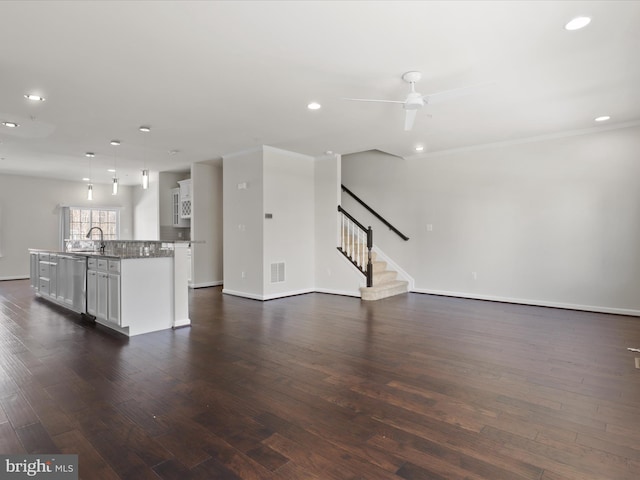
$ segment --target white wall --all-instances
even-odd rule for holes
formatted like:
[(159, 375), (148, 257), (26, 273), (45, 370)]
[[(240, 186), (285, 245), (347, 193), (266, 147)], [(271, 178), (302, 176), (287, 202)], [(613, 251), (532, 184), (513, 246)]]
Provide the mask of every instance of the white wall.
[(417, 291), (640, 315), (640, 187), (640, 126), (615, 130), (602, 130), (517, 144), (507, 144), (405, 160), (385, 155), (363, 153), (343, 157), (343, 183), (376, 208), (411, 239), (405, 243), (362, 211), (343, 194), (343, 202), (373, 225), (375, 242), (415, 278)]
[(341, 165), (341, 159), (339, 155), (330, 155), (322, 157), (318, 157), (315, 162), (315, 271), (315, 287), (316, 291), (354, 296), (361, 296), (358, 287), (366, 285), (365, 277), (337, 250), (339, 230), (337, 207), (340, 203)]
[(23, 176), (6, 175), (2, 174), (0, 178), (0, 209), (2, 213), (2, 228), (0, 229), (2, 252), (0, 259), (0, 279), (19, 278), (29, 277), (28, 248), (35, 248), (56, 250), (60, 249), (60, 205), (74, 206), (109, 207), (120, 206), (121, 238), (131, 240), (133, 233), (132, 208), (132, 187), (121, 186), (117, 196), (111, 195), (111, 185), (94, 184), (94, 201), (87, 201), (87, 185), (82, 182), (73, 182)]
[(223, 211), (222, 200), (223, 191), (222, 184), (222, 167), (201, 163), (194, 163), (191, 167), (191, 184), (192, 206), (191, 231), (192, 267), (192, 284), (195, 288), (222, 284), (223, 276), (223, 228), (222, 215)]
[(133, 224), (134, 240), (160, 240), (159, 195), (159, 176), (158, 172), (150, 172), (149, 188), (145, 190), (141, 185), (133, 187), (133, 195), (132, 199), (133, 203)]
[[(263, 184), (262, 148), (223, 157), (223, 210), (224, 292), (262, 299), (263, 293)], [(244, 184), (244, 188), (238, 188)]]
[[(224, 292), (262, 300), (306, 292), (314, 291), (315, 271), (315, 211), (314, 158), (303, 155), (265, 146), (260, 149), (223, 157), (224, 222)], [(271, 283), (271, 264), (285, 262), (285, 282)], [(264, 218), (266, 213), (273, 214), (271, 219)]]
[[(263, 264), (264, 298), (272, 298), (284, 295), (313, 291), (314, 287), (315, 257), (314, 198), (314, 158), (307, 156), (266, 146), (263, 151), (263, 214), (271, 213), (274, 218), (264, 219), (263, 240)], [(285, 282), (271, 283), (271, 264), (285, 263)]]

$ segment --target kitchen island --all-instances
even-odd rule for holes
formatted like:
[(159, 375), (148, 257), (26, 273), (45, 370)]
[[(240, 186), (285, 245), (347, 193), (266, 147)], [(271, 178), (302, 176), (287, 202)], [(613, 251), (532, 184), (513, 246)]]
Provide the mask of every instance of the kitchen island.
[(178, 245), (156, 242), (114, 242), (105, 242), (104, 253), (71, 250), (63, 252), (30, 249), (31, 267), (31, 284), (38, 296), (85, 315), (99, 323), (125, 335), (131, 336), (191, 324), (188, 315), (188, 290), (186, 269), (182, 264), (184, 257), (182, 250), (186, 245)]

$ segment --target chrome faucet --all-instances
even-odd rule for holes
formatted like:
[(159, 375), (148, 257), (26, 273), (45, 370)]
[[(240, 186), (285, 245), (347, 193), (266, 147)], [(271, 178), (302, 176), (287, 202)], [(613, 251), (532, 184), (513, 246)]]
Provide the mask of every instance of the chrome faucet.
[(99, 230), (100, 234), (100, 252), (103, 256), (105, 253), (106, 245), (104, 242), (104, 236), (103, 231), (100, 227), (94, 226), (93, 228), (92, 226), (86, 235), (86, 239), (91, 237), (91, 232), (95, 229)]

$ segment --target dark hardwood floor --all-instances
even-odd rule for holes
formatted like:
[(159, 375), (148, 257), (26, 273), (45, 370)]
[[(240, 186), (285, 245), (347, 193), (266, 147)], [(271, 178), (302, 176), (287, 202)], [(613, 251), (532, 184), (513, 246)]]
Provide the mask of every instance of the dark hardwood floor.
[(312, 294), (262, 302), (222, 295), (219, 287), (191, 292), (192, 327), (124, 338), (34, 297), (26, 281), (0, 282), (0, 453), (78, 453), (81, 479), (340, 479), (637, 480), (640, 476), (640, 374), (627, 347), (640, 347), (640, 318), (410, 294), (369, 303), (346, 297)]

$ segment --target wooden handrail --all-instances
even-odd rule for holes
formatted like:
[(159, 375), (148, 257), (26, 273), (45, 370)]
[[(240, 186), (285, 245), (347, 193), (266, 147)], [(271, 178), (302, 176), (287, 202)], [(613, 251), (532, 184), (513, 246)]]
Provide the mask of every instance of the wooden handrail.
[(405, 235), (379, 214), (345, 186), (341, 185), (342, 190), (363, 206), (367, 210), (391, 230), (403, 239), (403, 240), (408, 241), (409, 237)]

